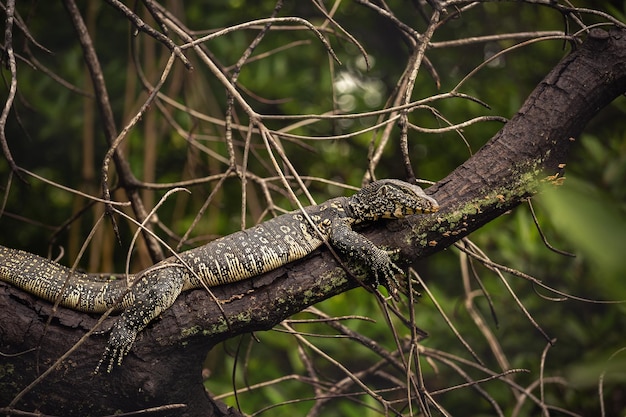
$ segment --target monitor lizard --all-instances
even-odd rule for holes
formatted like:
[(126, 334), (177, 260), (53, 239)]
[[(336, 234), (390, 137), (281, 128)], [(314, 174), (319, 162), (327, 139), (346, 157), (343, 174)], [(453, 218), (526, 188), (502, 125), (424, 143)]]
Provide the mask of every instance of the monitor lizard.
[(56, 302), (65, 307), (83, 312), (102, 313), (112, 308), (121, 313), (113, 325), (106, 349), (96, 371), (105, 363), (109, 373), (114, 364), (120, 364), (131, 348), (137, 335), (155, 318), (171, 306), (182, 291), (217, 286), (250, 278), (304, 257), (323, 245), (328, 243), (342, 258), (352, 260), (367, 267), (373, 276), (376, 286), (380, 282), (396, 295), (398, 286), (395, 275), (404, 272), (393, 263), (388, 252), (376, 246), (362, 235), (352, 230), (352, 226), (381, 219), (397, 219), (414, 214), (434, 212), (438, 210), (437, 202), (416, 185), (393, 179), (374, 181), (349, 197), (338, 197), (317, 205), (305, 207), (303, 211), (294, 211), (173, 256), (123, 280), (108, 281), (97, 278), (102, 274), (87, 274), (69, 269), (57, 263), (27, 252), (0, 246), (0, 279), (51, 302)]

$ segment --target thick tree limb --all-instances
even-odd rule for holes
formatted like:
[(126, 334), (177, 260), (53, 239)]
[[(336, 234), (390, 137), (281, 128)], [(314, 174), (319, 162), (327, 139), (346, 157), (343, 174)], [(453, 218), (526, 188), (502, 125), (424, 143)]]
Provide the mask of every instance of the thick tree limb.
[[(173, 406), (163, 415), (174, 415), (177, 410), (183, 415), (239, 415), (211, 400), (202, 388), (200, 370), (202, 358), (216, 343), (238, 334), (270, 328), (288, 316), (310, 305), (359, 285), (348, 277), (328, 251), (322, 250), (305, 259), (254, 279), (213, 289), (213, 295), (223, 302), (224, 315), (205, 291), (198, 290), (184, 293), (172, 308), (142, 334), (122, 366), (109, 375), (91, 375), (108, 339), (106, 334), (92, 336), (53, 372), (14, 404), (15, 408), (63, 415), (108, 414), (120, 410), (129, 411), (170, 404), (185, 404), (184, 410)], [(537, 191), (541, 183), (562, 176), (568, 150), (587, 122), (601, 109), (626, 90), (626, 31), (616, 29), (610, 32), (594, 29), (580, 49), (563, 59), (532, 93), (516, 116), (475, 155), (428, 190), (442, 205), (440, 213), (377, 225), (364, 232), (374, 243), (400, 248), (402, 257), (407, 263), (441, 250), (512, 208)], [(45, 330), (45, 321), (51, 314), (51, 306), (3, 283), (0, 287), (0, 329), (2, 354), (17, 354), (3, 359), (3, 374), (0, 378), (0, 405), (4, 406), (78, 340), (98, 320), (87, 315), (63, 309), (56, 312), (51, 325)], [(83, 404), (63, 402), (68, 396), (86, 399)], [(58, 409), (60, 404), (73, 409)]]

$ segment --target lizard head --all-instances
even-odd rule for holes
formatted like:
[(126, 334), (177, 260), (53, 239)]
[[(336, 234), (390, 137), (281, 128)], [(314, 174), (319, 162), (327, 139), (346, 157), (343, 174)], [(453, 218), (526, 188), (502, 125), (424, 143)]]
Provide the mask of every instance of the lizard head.
[(438, 210), (439, 206), (435, 199), (426, 195), (425, 193), (419, 186), (402, 181), (393, 179), (386, 179), (373, 182), (363, 188), (358, 192), (352, 196), (350, 205), (356, 219), (363, 221), (372, 221), (380, 218), (393, 219), (397, 219), (402, 218), (408, 215), (424, 213), (432, 213)]

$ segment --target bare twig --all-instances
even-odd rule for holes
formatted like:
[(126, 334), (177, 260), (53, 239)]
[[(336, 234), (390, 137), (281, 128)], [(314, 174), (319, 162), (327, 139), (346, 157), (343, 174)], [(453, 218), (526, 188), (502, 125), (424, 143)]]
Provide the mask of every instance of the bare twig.
[(118, 0), (106, 0), (111, 6), (117, 9), (126, 16), (132, 24), (136, 27), (138, 31), (141, 31), (147, 34), (163, 44), (184, 64), (187, 69), (192, 70), (193, 68), (190, 62), (184, 55), (181, 50), (170, 38), (155, 30), (147, 24), (136, 14), (130, 9)]
[[(127, 161), (117, 147), (114, 146), (116, 137), (118, 136), (103, 73), (93, 44), (79, 10), (74, 0), (64, 0), (64, 4), (75, 28), (84, 53), (85, 61), (89, 70), (103, 123), (106, 138), (109, 144), (113, 149), (113, 157), (121, 183), (125, 189), (137, 218), (141, 223), (146, 217), (146, 212), (143, 203), (136, 187), (138, 182), (134, 176)], [(161, 261), (164, 257), (161, 247), (148, 234), (144, 234), (153, 262)], [(102, 172), (102, 186), (105, 200), (110, 200), (110, 191), (108, 185), (108, 163), (104, 160)], [(113, 227), (117, 230), (115, 223)]]
[(9, 68), (11, 76), (9, 91), (2, 111), (0, 115), (0, 143), (5, 157), (12, 171), (21, 179), (23, 179), (19, 173), (19, 168), (14, 160), (7, 141), (6, 132), (6, 123), (13, 105), (17, 89), (17, 69), (13, 45), (13, 28), (15, 9), (15, 0), (8, 0), (5, 11), (6, 15), (4, 37), (4, 46), (5, 54), (3, 60)]

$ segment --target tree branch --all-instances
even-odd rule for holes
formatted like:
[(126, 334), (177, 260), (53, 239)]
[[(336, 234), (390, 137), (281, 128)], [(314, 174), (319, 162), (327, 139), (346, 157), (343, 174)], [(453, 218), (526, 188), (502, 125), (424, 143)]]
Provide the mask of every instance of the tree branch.
[[(48, 378), (39, 384), (16, 405), (21, 410), (54, 410), (57, 399), (71, 392), (72, 398), (83, 397), (86, 404), (63, 404), (76, 409), (63, 409), (64, 415), (84, 415), (87, 404), (92, 414), (129, 411), (169, 404), (187, 404), (181, 415), (237, 415), (233, 411), (211, 400), (202, 387), (200, 370), (202, 358), (216, 343), (239, 334), (270, 328), (290, 315), (324, 299), (359, 285), (347, 275), (328, 251), (320, 250), (307, 258), (250, 280), (211, 289), (215, 297), (222, 301), (223, 314), (210, 295), (202, 290), (185, 292), (163, 316), (142, 333), (123, 365), (109, 375), (88, 376), (98, 361), (107, 339), (107, 334), (91, 337)], [(614, 29), (609, 33), (595, 28), (580, 48), (562, 60), (531, 94), (516, 116), (478, 152), (449, 175), (427, 191), (441, 203), (440, 213), (377, 224), (362, 232), (376, 244), (400, 248), (402, 258), (407, 264), (441, 250), (512, 208), (538, 191), (543, 183), (562, 177), (568, 150), (587, 122), (601, 109), (626, 90), (626, 31)], [(1, 379), (0, 404), (6, 404), (39, 373), (34, 361), (42, 368), (48, 367), (95, 323), (96, 319), (84, 314), (62, 309), (54, 313), (55, 319), (46, 332), (43, 318), (52, 314), (50, 305), (3, 283), (0, 287), (0, 332), (3, 336), (0, 351), (17, 355), (2, 359), (15, 370), (8, 385), (6, 379)]]
[[(64, 0), (64, 5), (70, 17), (83, 51), (85, 61), (91, 77), (107, 143), (112, 148), (112, 152), (108, 152), (102, 168), (102, 183), (104, 198), (110, 201), (110, 193), (108, 181), (109, 154), (112, 154), (121, 184), (127, 195), (137, 219), (142, 224), (146, 218), (147, 213), (137, 187), (139, 183), (132, 172), (130, 166), (118, 147), (119, 143), (116, 139), (118, 135), (114, 117), (102, 69), (92, 41), (77, 5), (73, 0)], [(157, 262), (165, 258), (163, 252), (157, 241), (148, 233), (144, 231), (143, 235), (148, 249), (153, 262)], [(146, 229), (152, 230), (151, 223), (146, 223)]]

